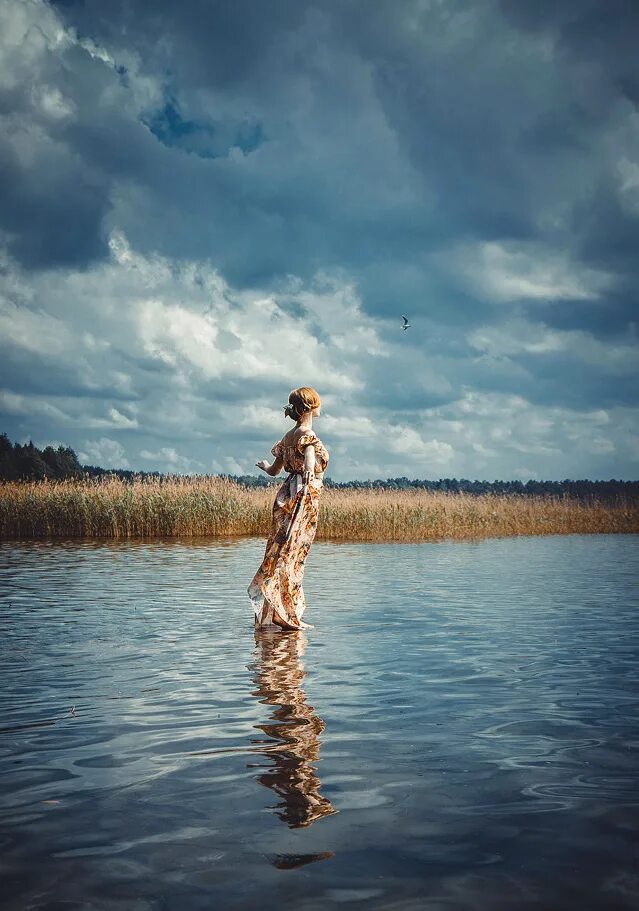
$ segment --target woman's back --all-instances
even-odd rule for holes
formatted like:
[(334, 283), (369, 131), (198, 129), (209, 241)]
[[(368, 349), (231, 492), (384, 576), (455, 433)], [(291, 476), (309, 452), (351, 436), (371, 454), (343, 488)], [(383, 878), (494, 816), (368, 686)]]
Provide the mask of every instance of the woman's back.
[(304, 450), (309, 444), (315, 448), (315, 476), (322, 476), (329, 460), (329, 454), (318, 436), (311, 430), (296, 428), (286, 433), (273, 447), (271, 451), (274, 456), (282, 458), (284, 470), (288, 472), (302, 472), (304, 464)]

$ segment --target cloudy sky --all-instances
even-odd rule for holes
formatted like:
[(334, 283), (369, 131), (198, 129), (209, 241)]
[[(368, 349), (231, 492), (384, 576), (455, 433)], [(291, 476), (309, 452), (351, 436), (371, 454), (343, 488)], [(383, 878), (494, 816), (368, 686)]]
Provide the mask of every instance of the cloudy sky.
[[(141, 0), (0, 0), (0, 429), (19, 442), (73, 446), (85, 463), (163, 471), (260, 473), (253, 465), (292, 424), (281, 415), (291, 387), (310, 384), (322, 394), (323, 414), (314, 426), (332, 455), (328, 473), (336, 480), (395, 477), (523, 478), (639, 478), (637, 315), (639, 216), (639, 4), (632, 0)], [(413, 326), (402, 332), (402, 313)]]

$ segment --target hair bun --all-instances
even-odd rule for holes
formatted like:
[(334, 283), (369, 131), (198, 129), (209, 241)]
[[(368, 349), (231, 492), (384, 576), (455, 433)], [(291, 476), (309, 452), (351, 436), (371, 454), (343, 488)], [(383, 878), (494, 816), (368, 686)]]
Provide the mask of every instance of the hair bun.
[(289, 396), (289, 402), (292, 406), (297, 414), (300, 415), (313, 410), (320, 406), (320, 398), (317, 392), (311, 387), (299, 387), (296, 389), (292, 390)]

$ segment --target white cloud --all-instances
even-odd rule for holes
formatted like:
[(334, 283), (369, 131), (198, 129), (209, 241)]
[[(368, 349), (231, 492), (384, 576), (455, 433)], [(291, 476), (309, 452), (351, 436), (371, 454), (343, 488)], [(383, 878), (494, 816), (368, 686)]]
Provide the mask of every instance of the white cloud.
[(153, 452), (146, 449), (142, 449), (139, 454), (140, 458), (145, 461), (152, 464), (147, 470), (161, 470), (166, 472), (179, 473), (202, 473), (205, 467), (203, 463), (197, 460), (182, 455), (173, 447), (161, 447), (158, 451)]
[(585, 330), (563, 330), (549, 327), (542, 322), (530, 322), (520, 317), (472, 330), (466, 337), (470, 345), (477, 350), (495, 358), (516, 356), (520, 354), (544, 355), (549, 354), (562, 354), (566, 359), (578, 361), (617, 375), (627, 375), (636, 373), (639, 361), (637, 348), (636, 331), (625, 340), (600, 340)]
[[(145, 357), (171, 368), (176, 383), (184, 385), (188, 375), (202, 379), (249, 379), (298, 384), (298, 377), (332, 391), (347, 392), (362, 386), (356, 356), (385, 354), (375, 321), (365, 316), (351, 287), (322, 279), (314, 290), (302, 288), (296, 296), (288, 287), (281, 296), (233, 291), (206, 262), (175, 263), (158, 256), (145, 257), (131, 250), (124, 237), (117, 232), (111, 237), (112, 261), (77, 274), (56, 270), (35, 276), (28, 282), (10, 262), (0, 287), (0, 324), (6, 340), (14, 347), (37, 354), (55, 357), (82, 372), (90, 389), (104, 373), (104, 362), (120, 353), (137, 358)], [(132, 380), (129, 372), (112, 365), (108, 385), (130, 390)], [(317, 339), (314, 329), (328, 318), (342, 321), (328, 341)], [(305, 316), (293, 319), (283, 308), (293, 296), (303, 301)]]
[(134, 418), (132, 419), (123, 414), (116, 408), (113, 407), (108, 410), (108, 415), (114, 427), (117, 427), (123, 429), (130, 429), (138, 427), (138, 421)]
[(519, 480), (523, 481), (534, 480), (538, 479), (538, 475), (533, 471), (525, 467), (518, 467), (513, 470), (512, 475), (513, 480)]
[(403, 427), (397, 430), (390, 428), (387, 432), (387, 444), (390, 452), (406, 457), (413, 463), (419, 464), (423, 461), (432, 468), (442, 468), (451, 464), (454, 453), (454, 449), (448, 442), (444, 442), (437, 439), (425, 439), (415, 429)]
[[(163, 84), (160, 78), (143, 71), (139, 54), (126, 48), (118, 48), (117, 59), (91, 37), (78, 35), (73, 29), (65, 27), (54, 8), (41, 0), (0, 0), (0, 30), (2, 53), (0, 57), (0, 86), (7, 89), (29, 87), (33, 106), (31, 114), (39, 114), (47, 121), (66, 120), (77, 112), (73, 99), (64, 95), (59, 86), (47, 83), (47, 79), (58, 74), (55, 69), (69, 50), (82, 50), (111, 70), (126, 68), (128, 89), (125, 95), (120, 91), (118, 78), (104, 85), (101, 102), (108, 106), (113, 99), (108, 94), (116, 93), (120, 103), (128, 103), (136, 115), (157, 107), (163, 102)], [(66, 73), (78, 66), (77, 60), (65, 68)]]
[[(128, 286), (131, 319), (144, 353), (180, 371), (194, 370), (204, 378), (218, 379), (226, 377), (277, 380), (285, 373), (295, 385), (297, 376), (328, 389), (347, 391), (362, 386), (355, 365), (351, 366), (351, 358), (356, 353), (385, 354), (374, 321), (364, 315), (353, 289), (320, 276), (317, 289), (285, 288), (280, 296), (233, 291), (208, 263), (172, 263), (161, 257), (146, 257), (132, 251), (122, 234), (116, 231), (111, 239), (113, 262), (101, 271), (108, 284)], [(336, 323), (329, 346), (315, 338), (313, 324), (334, 318)], [(304, 307), (308, 316), (302, 319), (291, 318), (282, 307), (293, 295)]]
[[(26, 418), (39, 418), (62, 427), (77, 429), (97, 429), (128, 430), (138, 428), (138, 421), (134, 418), (129, 418), (115, 407), (107, 408), (105, 416), (84, 414), (83, 399), (66, 396), (55, 396), (56, 404), (50, 401), (50, 395), (15, 393), (9, 390), (0, 390), (0, 413), (20, 416)], [(100, 411), (105, 412), (104, 405), (100, 403)]]
[(32, 95), (34, 104), (39, 108), (44, 116), (54, 121), (59, 121), (68, 119), (73, 115), (75, 108), (73, 101), (64, 97), (58, 88), (54, 86), (43, 85), (33, 89)]
[(96, 440), (85, 440), (77, 454), (81, 463), (99, 466), (105, 468), (130, 468), (129, 462), (126, 457), (124, 448), (120, 442), (114, 439), (106, 437), (102, 437)]
[(538, 243), (515, 243), (482, 242), (462, 245), (433, 258), (436, 263), (447, 272), (452, 280), (459, 283), (473, 295), (489, 302), (504, 304), (527, 300), (552, 303), (561, 300), (594, 300), (614, 285), (614, 278), (607, 273), (573, 263), (567, 253), (554, 251)]
[[(6, 257), (0, 283), (0, 327), (12, 352), (31, 359), (33, 373), (55, 368), (57, 381), (67, 376), (68, 395), (4, 390), (0, 396), (0, 408), (25, 420), (38, 417), (65, 428), (127, 433), (126, 459), (133, 465), (132, 432), (139, 431), (138, 437), (166, 435), (166, 439), (214, 440), (222, 427), (243, 428), (266, 437), (283, 420), (280, 406), (293, 386), (310, 383), (321, 389), (325, 408), (347, 399), (365, 384), (361, 367), (372, 357), (387, 357), (389, 349), (379, 336), (380, 322), (365, 315), (352, 285), (322, 274), (307, 286), (294, 278), (277, 293), (239, 292), (228, 285), (208, 262), (178, 262), (156, 255), (145, 256), (131, 248), (121, 231), (110, 237), (111, 260), (79, 273), (58, 269), (27, 275)], [(229, 438), (227, 452), (214, 459), (183, 455), (173, 441), (158, 448), (145, 445), (138, 451), (145, 460), (167, 469), (193, 470), (210, 464), (220, 471), (251, 472), (259, 453), (241, 453)], [(370, 419), (354, 417), (348, 427), (339, 423), (346, 435), (365, 434)], [(260, 386), (280, 389), (281, 404), (273, 405), (270, 392), (260, 393)], [(224, 390), (235, 387), (231, 402), (224, 404)], [(438, 448), (422, 449), (425, 454), (441, 457)]]
[(414, 428), (398, 421), (392, 423), (382, 417), (378, 419), (361, 414), (355, 414), (348, 416), (322, 416), (318, 422), (318, 431), (340, 441), (327, 471), (333, 477), (363, 477), (362, 471), (373, 471), (369, 478), (393, 476), (430, 477), (439, 472), (446, 473), (455, 460), (455, 449), (452, 443), (435, 438), (429, 432), (421, 432)]
[(279, 409), (266, 405), (251, 402), (238, 407), (235, 418), (239, 426), (246, 427), (265, 432), (270, 432), (279, 422), (283, 413), (284, 401)]
[[(8, 259), (0, 279), (0, 324), (13, 354), (23, 353), (33, 375), (55, 366), (57, 377), (68, 375), (69, 392), (59, 395), (8, 387), (0, 391), (0, 410), (25, 426), (51, 427), (51, 435), (77, 445), (80, 434), (85, 461), (168, 471), (256, 473), (255, 460), (269, 456), (270, 447), (290, 426), (280, 411), (290, 388), (303, 382), (318, 386), (323, 398), (322, 416), (315, 424), (331, 453), (328, 474), (337, 480), (358, 477), (558, 477), (604, 471), (607, 464), (632, 459), (635, 410), (597, 408), (579, 412), (565, 408), (530, 404), (523, 395), (479, 391), (459, 376), (460, 361), (435, 350), (440, 343), (390, 335), (387, 324), (366, 315), (350, 283), (324, 274), (307, 285), (293, 278), (277, 292), (236, 291), (205, 261), (178, 262), (133, 250), (120, 232), (111, 236), (111, 260), (79, 273), (57, 269), (26, 276)], [(498, 363), (524, 354), (568, 356), (609, 372), (630, 373), (634, 365), (632, 343), (603, 344), (583, 331), (555, 329), (517, 317), (470, 331), (465, 339), (479, 354)], [(438, 406), (413, 406), (407, 413), (367, 404), (373, 383), (383, 388), (386, 376), (409, 391), (434, 388), (451, 394), (456, 382), (461, 391)], [(107, 432), (97, 443), (87, 442), (87, 431)], [(469, 358), (460, 366), (468, 372)]]
[(58, 356), (64, 356), (75, 347), (75, 333), (59, 319), (47, 313), (41, 308), (33, 310), (18, 306), (2, 294), (0, 298), (0, 344), (9, 345), (31, 353)]
[(72, 422), (69, 416), (62, 410), (39, 396), (30, 396), (6, 390), (0, 390), (0, 413), (30, 417), (36, 417), (47, 418), (64, 426)]
[[(502, 477), (586, 477), (593, 474), (584, 468), (595, 459), (608, 459), (613, 455), (627, 458), (632, 448), (633, 424), (637, 417), (637, 409), (615, 409), (614, 420), (607, 410), (575, 411), (557, 406), (537, 406), (516, 395), (495, 393), (483, 394), (468, 389), (459, 401), (428, 411), (425, 421), (437, 437), (444, 439), (451, 434), (450, 423), (461, 420), (464, 427), (464, 443), (456, 449), (455, 467), (457, 476), (476, 477)], [(522, 468), (518, 459), (521, 455), (535, 457), (536, 468)], [(605, 475), (611, 477), (614, 471)]]
[(33, 85), (40, 69), (44, 65), (48, 51), (59, 50), (69, 45), (71, 40), (67, 31), (62, 27), (56, 14), (48, 5), (37, 0), (0, 0), (0, 33), (2, 37), (2, 54), (0, 58), (0, 84), (6, 88), (13, 88), (25, 85)]

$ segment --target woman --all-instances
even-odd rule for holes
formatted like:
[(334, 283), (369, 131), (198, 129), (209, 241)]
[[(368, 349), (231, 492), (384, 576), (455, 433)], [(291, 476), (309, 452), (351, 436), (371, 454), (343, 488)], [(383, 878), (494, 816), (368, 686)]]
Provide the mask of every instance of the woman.
[(254, 464), (271, 476), (276, 476), (283, 467), (289, 473), (277, 492), (273, 508), (272, 523), (262, 563), (247, 589), (254, 609), (256, 626), (278, 626), (287, 631), (310, 627), (301, 618), (306, 606), (302, 585), (304, 562), (316, 533), (320, 495), (323, 485), (323, 475), (330, 455), (312, 429), (312, 418), (320, 415), (320, 397), (312, 387), (300, 387), (290, 392), (288, 405), (284, 407), (285, 415), (295, 421), (295, 427), (273, 446), (271, 451), (275, 459), (271, 465), (264, 459)]

